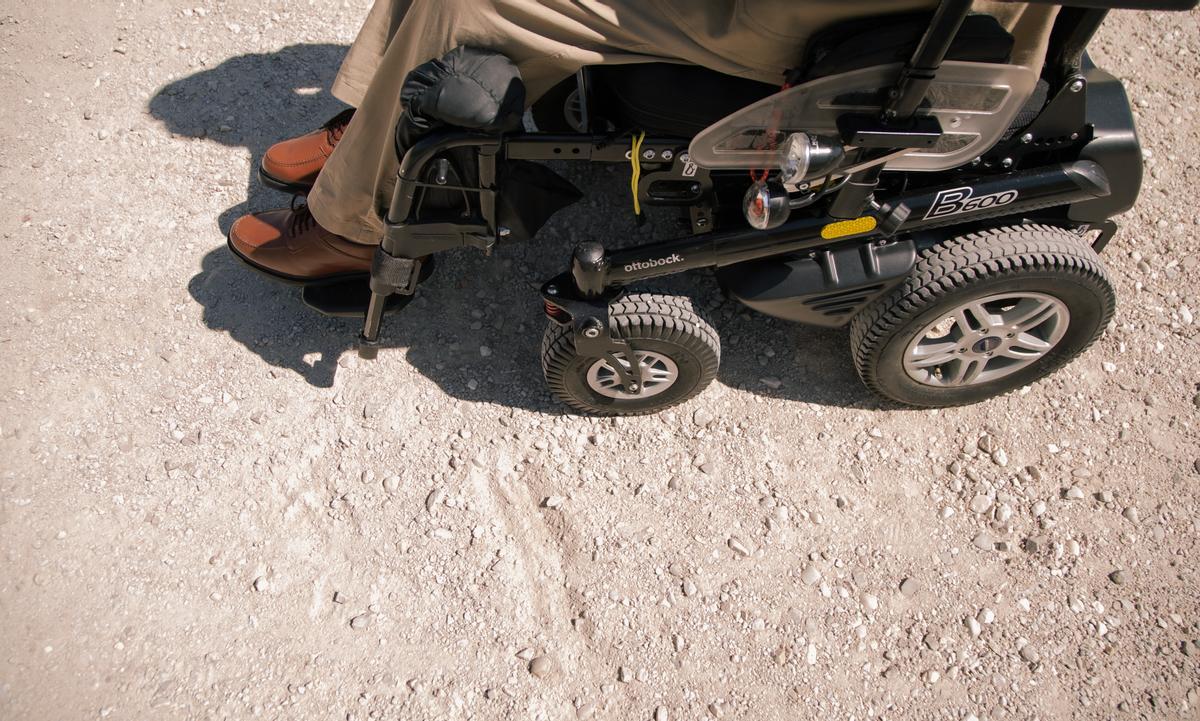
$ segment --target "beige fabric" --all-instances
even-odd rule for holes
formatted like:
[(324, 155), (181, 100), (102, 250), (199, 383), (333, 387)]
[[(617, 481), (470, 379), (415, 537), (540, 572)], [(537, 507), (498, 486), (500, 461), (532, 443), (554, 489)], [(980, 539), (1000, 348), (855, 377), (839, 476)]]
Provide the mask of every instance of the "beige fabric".
[[(654, 61), (682, 61), (765, 82), (781, 82), (785, 71), (799, 62), (808, 37), (828, 25), (851, 18), (934, 7), (934, 0), (376, 0), (333, 85), (333, 95), (359, 109), (309, 195), (309, 206), (324, 228), (362, 243), (378, 243), (398, 167), (392, 144), (393, 129), (400, 114), (399, 92), (405, 77), (412, 68), (461, 44), (489, 48), (505, 53), (518, 64), (528, 89), (529, 103), (584, 65)], [(977, 8), (994, 14), (1018, 36), (1018, 62), (1041, 63), (1054, 8), (982, 1)]]

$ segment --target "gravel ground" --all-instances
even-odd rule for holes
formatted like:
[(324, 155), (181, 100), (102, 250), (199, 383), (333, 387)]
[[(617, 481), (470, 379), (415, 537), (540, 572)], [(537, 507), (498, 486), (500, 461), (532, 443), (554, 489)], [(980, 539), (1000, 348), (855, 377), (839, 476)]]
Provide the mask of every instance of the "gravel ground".
[(339, 108), (325, 90), (368, 5), (366, 1), (147, 0), (116, 3), (0, 3), (1, 232), (7, 259), (0, 271), (0, 534), (0, 717), (7, 719), (493, 719), (868, 719), (1195, 718), (1200, 704), (1199, 491), (1196, 221), (1186, 205), (1200, 181), (1196, 100), (1200, 85), (1200, 14), (1115, 14), (1094, 47), (1095, 60), (1127, 80), (1147, 157), (1146, 189), (1105, 257), (1121, 299), (1115, 323), (1091, 352), (1052, 379), (999, 400), (945, 412), (883, 409), (855, 380), (843, 331), (813, 330), (770, 320), (723, 301), (703, 274), (673, 280), (712, 312), (725, 344), (720, 380), (689, 405), (649, 418), (608, 421), (566, 414), (546, 396), (536, 356), (542, 323), (532, 285), (560, 269), (571, 241), (667, 233), (668, 219), (634, 230), (617, 168), (579, 177), (590, 199), (557, 219), (535, 246), (450, 255), (411, 309), (388, 323), (389, 348), (370, 364), (350, 352), (355, 324), (309, 313), (294, 292), (242, 269), (224, 248), (224, 231), (237, 215), (288, 200), (257, 186), (248, 170), (270, 143), (314, 126)]

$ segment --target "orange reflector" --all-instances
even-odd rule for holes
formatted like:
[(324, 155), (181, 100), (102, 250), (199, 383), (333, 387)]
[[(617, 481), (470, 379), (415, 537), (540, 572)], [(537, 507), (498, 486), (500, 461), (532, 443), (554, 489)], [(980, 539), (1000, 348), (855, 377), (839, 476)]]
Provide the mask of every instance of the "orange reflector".
[(820, 234), (823, 239), (832, 239), (869, 232), (875, 229), (877, 225), (876, 219), (871, 216), (863, 216), (856, 219), (834, 222), (823, 227)]

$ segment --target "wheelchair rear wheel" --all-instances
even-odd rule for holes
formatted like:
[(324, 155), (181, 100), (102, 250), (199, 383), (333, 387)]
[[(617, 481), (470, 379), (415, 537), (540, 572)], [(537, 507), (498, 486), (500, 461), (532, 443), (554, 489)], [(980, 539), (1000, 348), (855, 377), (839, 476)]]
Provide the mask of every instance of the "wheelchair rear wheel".
[(612, 355), (628, 370), (635, 359), (642, 373), (643, 386), (638, 393), (628, 393), (623, 388), (610, 358), (585, 356), (576, 352), (572, 327), (550, 321), (543, 338), (542, 361), (545, 377), (552, 393), (560, 401), (580, 411), (603, 415), (636, 415), (652, 413), (686, 401), (698, 394), (715, 378), (719, 365), (720, 345), (716, 330), (695, 310), (690, 298), (642, 293), (625, 296), (611, 303), (609, 315), (610, 334), (628, 343), (628, 350)]
[(856, 316), (850, 329), (855, 365), (864, 384), (884, 397), (912, 406), (939, 407), (969, 404), (1010, 391), (1045, 377), (1081, 354), (1098, 338), (1114, 314), (1115, 294), (1096, 252), (1077, 235), (1062, 228), (1030, 225), (987, 230), (952, 239), (924, 251), (907, 280)]

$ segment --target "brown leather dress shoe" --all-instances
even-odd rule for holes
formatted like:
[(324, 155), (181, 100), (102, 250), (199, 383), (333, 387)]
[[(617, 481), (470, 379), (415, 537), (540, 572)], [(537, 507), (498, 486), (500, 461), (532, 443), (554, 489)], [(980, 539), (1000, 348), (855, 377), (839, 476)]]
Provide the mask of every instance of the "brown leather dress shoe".
[(230, 229), (228, 239), (229, 248), (249, 265), (275, 278), (293, 283), (332, 282), (369, 271), (376, 246), (356, 243), (323, 229), (315, 220), (305, 205), (291, 209), (282, 209), (250, 214), (239, 218)]
[(310, 190), (324, 164), (340, 140), (354, 113), (354, 109), (350, 108), (333, 117), (320, 128), (304, 135), (274, 144), (265, 153), (260, 164), (260, 178), (264, 185), (290, 193), (305, 193)]

